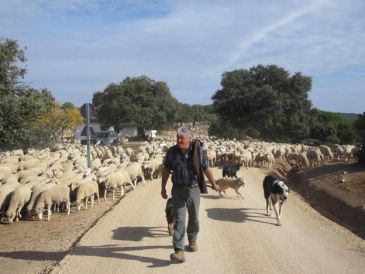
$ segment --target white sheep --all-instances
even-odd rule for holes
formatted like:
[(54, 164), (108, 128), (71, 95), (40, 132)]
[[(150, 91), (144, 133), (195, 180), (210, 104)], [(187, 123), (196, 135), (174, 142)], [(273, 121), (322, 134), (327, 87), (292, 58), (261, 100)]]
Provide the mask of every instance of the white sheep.
[(50, 179), (52, 180), (48, 183), (43, 185), (38, 185), (34, 187), (32, 192), (30, 200), (27, 206), (27, 216), (30, 217), (33, 215), (33, 211), (35, 204), (36, 201), (39, 195), (44, 191), (56, 186), (57, 185), (55, 180), (54, 179)]
[(39, 196), (36, 202), (35, 209), (36, 212), (39, 219), (42, 220), (43, 218), (43, 211), (46, 206), (47, 208), (47, 218), (48, 222), (50, 220), (52, 203), (53, 204), (55, 204), (66, 203), (67, 215), (71, 214), (70, 213), (70, 190), (68, 186), (61, 185), (57, 185), (49, 189), (43, 191)]
[(11, 195), (11, 194), (15, 189), (16, 188), (12, 185), (8, 185), (6, 184), (0, 186), (0, 212), (4, 213), (4, 209), (7, 208), (8, 205), (10, 201)]
[(131, 181), (130, 177), (127, 171), (123, 168), (122, 168), (117, 171), (107, 174), (105, 180), (104, 184), (105, 182), (104, 200), (106, 200), (107, 191), (112, 189), (112, 199), (114, 202), (115, 194), (115, 193), (118, 187), (120, 187), (120, 196), (122, 197), (124, 194), (124, 185), (128, 183), (132, 186), (133, 190), (135, 187)]
[(16, 188), (12, 194), (10, 200), (9, 206), (5, 212), (5, 216), (7, 219), (8, 223), (12, 223), (15, 217), (15, 221), (17, 221), (22, 217), (21, 215), (21, 211), (25, 204), (30, 200), (31, 196), (31, 188), (25, 185)]
[(161, 174), (163, 161), (162, 157), (157, 157), (159, 158), (152, 158), (142, 164), (144, 172), (149, 174), (151, 179), (152, 180), (153, 180), (153, 176), (155, 171), (157, 171), (157, 178), (159, 178), (160, 174)]
[(21, 186), (20, 185), (18, 181), (19, 178), (18, 178), (17, 174), (10, 174), (10, 175), (3, 179), (3, 184), (7, 184), (12, 185), (15, 187)]
[(135, 162), (133, 163), (132, 163), (126, 167), (126, 171), (127, 171), (130, 177), (130, 178), (134, 184), (135, 188), (137, 184), (137, 182), (138, 177), (141, 177), (143, 183), (146, 184), (142, 169), (141, 165), (139, 163)]
[(2, 180), (8, 176), (12, 174), (16, 173), (18, 166), (13, 164), (2, 164), (0, 167), (0, 180)]
[(84, 179), (84, 183), (82, 183), (77, 187), (76, 192), (76, 200), (77, 210), (80, 211), (82, 204), (83, 206), (83, 202), (85, 199), (85, 207), (87, 211), (87, 202), (89, 198), (91, 201), (91, 206), (93, 206), (94, 202), (94, 195), (96, 195), (98, 200), (99, 205), (100, 204), (99, 193), (99, 189), (98, 185), (96, 181), (90, 177), (86, 179), (88, 180), (86, 182)]

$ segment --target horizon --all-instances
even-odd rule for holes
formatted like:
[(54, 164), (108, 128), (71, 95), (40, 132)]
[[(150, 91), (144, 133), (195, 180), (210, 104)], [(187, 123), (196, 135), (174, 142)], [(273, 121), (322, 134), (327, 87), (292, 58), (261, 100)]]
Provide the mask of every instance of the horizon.
[(38, 89), (47, 88), (59, 103), (70, 102), (77, 106), (91, 102), (93, 93), (104, 90), (110, 83), (118, 83), (129, 77), (147, 76), (153, 80), (166, 82), (172, 94), (180, 103), (206, 105), (212, 104), (211, 97), (219, 88), (222, 73), (238, 69), (248, 69), (257, 65), (276, 65), (285, 69), (292, 75), (296, 72), (312, 77), (312, 88), (308, 95), (313, 107), (324, 111), (360, 114), (365, 111), (365, 56), (365, 19), (362, 15), (365, 10), (365, 2), (358, 0), (350, 0), (345, 3), (339, 0), (318, 0), (294, 1), (284, 0), (275, 3), (265, 0), (260, 5), (245, 1), (198, 1), (162, 0), (154, 1), (82, 0), (52, 1), (0, 0), (2, 7), (0, 11), (0, 37), (17, 40), (20, 48), (25, 48), (27, 73), (24, 80), (31, 86)]

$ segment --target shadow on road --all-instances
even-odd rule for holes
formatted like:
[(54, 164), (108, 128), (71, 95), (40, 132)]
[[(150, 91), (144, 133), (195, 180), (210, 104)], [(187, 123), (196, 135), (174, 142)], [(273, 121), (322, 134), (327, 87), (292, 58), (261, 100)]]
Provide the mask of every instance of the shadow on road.
[[(149, 267), (162, 267), (170, 265), (170, 260), (164, 260), (146, 256), (142, 256), (124, 253), (126, 252), (144, 250), (153, 249), (151, 250), (160, 249), (171, 249), (171, 245), (163, 246), (131, 246), (109, 245), (103, 245), (101, 246), (78, 246), (72, 249), (69, 254), (73, 255), (103, 257), (111, 258), (115, 258), (127, 260), (134, 260), (139, 261), (145, 263), (150, 263)], [(60, 261), (69, 253), (65, 251), (61, 252), (33, 251), (15, 251), (13, 252), (1, 252), (0, 257), (12, 258), (12, 259), (40, 261), (49, 260)]]
[[(139, 261), (145, 263), (149, 263), (148, 267), (161, 267), (170, 265), (170, 261), (147, 256), (145, 256), (130, 254), (129, 252), (144, 250), (151, 250), (151, 254), (153, 255), (153, 250), (160, 249), (167, 249), (171, 250), (172, 245), (136, 246), (121, 243), (120, 245), (83, 246), (77, 246), (68, 251), (53, 252), (45, 251), (24, 251), (0, 252), (0, 257), (22, 260), (41, 261), (60, 261), (67, 255), (105, 257)], [(113, 230), (113, 234), (112, 238), (115, 240), (128, 241), (141, 241), (146, 237), (150, 237), (154, 238), (159, 237), (168, 237), (167, 229), (162, 227), (120, 227), (120, 228)]]
[(142, 239), (146, 237), (155, 238), (165, 237), (169, 235), (168, 234), (167, 228), (163, 227), (120, 227), (114, 230), (113, 229), (113, 234), (112, 238), (116, 240), (135, 241), (139, 241), (144, 240)]
[(11, 252), (0, 252), (0, 258), (7, 258), (23, 260), (38, 261), (59, 261), (63, 259), (67, 254), (69, 252), (65, 251), (58, 252), (36, 251), (13, 251)]
[(238, 223), (250, 221), (252, 222), (256, 222), (273, 225), (277, 225), (274, 223), (268, 222), (261, 219), (265, 219), (267, 220), (272, 218), (266, 215), (266, 210), (257, 208), (211, 208), (206, 210), (209, 218), (220, 221), (234, 222)]

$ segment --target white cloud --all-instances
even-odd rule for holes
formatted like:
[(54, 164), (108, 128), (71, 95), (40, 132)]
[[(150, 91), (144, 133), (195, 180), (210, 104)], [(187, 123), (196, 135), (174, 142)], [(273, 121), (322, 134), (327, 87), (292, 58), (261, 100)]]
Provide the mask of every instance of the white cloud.
[[(4, 2), (0, 11), (0, 32), (5, 36), (19, 40), (22, 46), (27, 46), (28, 65), (29, 71), (27, 79), (39, 87), (48, 87), (60, 100), (72, 102), (73, 98), (65, 98), (63, 91), (68, 90), (67, 97), (71, 94), (71, 90), (77, 90), (89, 100), (95, 90), (101, 89), (111, 82), (119, 82), (125, 77), (145, 74), (153, 79), (166, 81), (177, 99), (184, 102), (209, 104), (212, 95), (219, 87), (221, 74), (225, 71), (237, 68), (246, 68), (259, 64), (278, 64), (292, 72), (301, 71), (305, 74), (313, 76), (314, 81), (326, 72), (330, 75), (352, 66), (365, 67), (365, 53), (363, 47), (365, 40), (365, 4), (359, 0), (305, 1), (293, 0), (277, 1), (265, 0), (259, 1), (183, 1), (131, 1), (102, 0), (36, 1), (14, 0)], [(320, 94), (321, 85), (314, 85), (315, 91)]]

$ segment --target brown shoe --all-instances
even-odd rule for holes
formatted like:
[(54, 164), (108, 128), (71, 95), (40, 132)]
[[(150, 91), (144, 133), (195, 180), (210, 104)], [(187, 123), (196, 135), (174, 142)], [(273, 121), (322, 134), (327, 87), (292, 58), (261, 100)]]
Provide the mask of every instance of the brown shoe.
[(170, 254), (170, 259), (172, 263), (181, 263), (185, 262), (184, 251), (182, 250), (178, 250), (174, 252), (175, 253)]
[(198, 249), (196, 241), (192, 241), (194, 240), (190, 241), (189, 242), (189, 246), (186, 247), (186, 250), (190, 252), (196, 252)]

